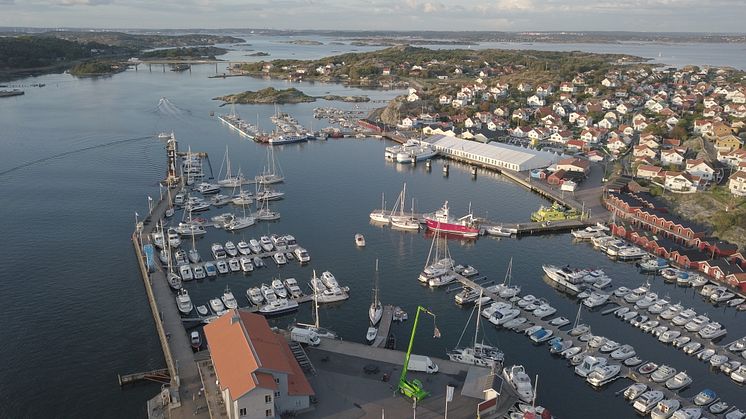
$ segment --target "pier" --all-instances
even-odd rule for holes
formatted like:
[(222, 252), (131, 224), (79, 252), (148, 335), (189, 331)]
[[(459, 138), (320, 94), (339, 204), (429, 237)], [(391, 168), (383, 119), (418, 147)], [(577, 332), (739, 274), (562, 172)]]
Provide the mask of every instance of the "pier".
[(392, 305), (385, 305), (383, 308), (383, 313), (379, 325), (378, 329), (378, 333), (372, 345), (372, 346), (381, 348), (385, 346), (387, 342), (393, 318), (394, 308)]

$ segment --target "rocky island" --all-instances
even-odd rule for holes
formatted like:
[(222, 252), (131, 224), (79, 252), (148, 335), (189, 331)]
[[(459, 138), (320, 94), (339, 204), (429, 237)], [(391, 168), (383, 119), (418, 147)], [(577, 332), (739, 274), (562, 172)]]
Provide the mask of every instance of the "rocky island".
[(351, 96), (327, 95), (316, 97), (308, 95), (298, 89), (292, 88), (279, 90), (270, 87), (257, 91), (247, 91), (240, 93), (217, 97), (213, 100), (219, 100), (226, 103), (249, 104), (289, 104), (313, 102), (318, 99), (342, 101), (347, 102), (366, 102), (371, 99), (366, 96)]

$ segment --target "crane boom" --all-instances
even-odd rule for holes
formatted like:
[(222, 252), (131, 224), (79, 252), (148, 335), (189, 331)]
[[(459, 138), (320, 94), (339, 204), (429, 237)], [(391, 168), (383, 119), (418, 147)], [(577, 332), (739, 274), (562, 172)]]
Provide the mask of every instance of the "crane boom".
[(422, 306), (418, 306), (413, 325), (402, 371), (399, 382), (399, 391), (403, 394), (413, 399), (420, 400), (430, 394), (423, 389), (423, 385), (419, 380), (415, 379), (411, 381), (407, 381), (408, 366), (413, 345), (415, 335), (419, 320), (420, 312), (424, 312), (430, 315), (435, 319), (435, 314)]

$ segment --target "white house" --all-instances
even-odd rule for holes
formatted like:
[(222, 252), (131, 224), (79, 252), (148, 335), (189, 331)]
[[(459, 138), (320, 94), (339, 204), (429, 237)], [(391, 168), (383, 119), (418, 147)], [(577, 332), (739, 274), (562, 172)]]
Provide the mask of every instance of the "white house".
[(731, 193), (736, 196), (742, 197), (746, 196), (746, 172), (742, 171), (738, 171), (734, 173), (729, 177), (728, 187)]
[(683, 165), (684, 161), (684, 155), (678, 151), (674, 149), (667, 150), (663, 150), (661, 153), (661, 164), (665, 166), (672, 165), (679, 166)]
[(701, 159), (696, 159), (692, 160), (686, 160), (686, 172), (693, 176), (696, 176), (700, 178), (705, 180), (710, 181), (714, 178), (715, 170), (707, 163)]
[(417, 94), (416, 92), (411, 92), (413, 93), (408, 94), (406, 100), (409, 102), (414, 102), (420, 100), (420, 98)]
[(528, 98), (527, 99), (527, 103), (529, 106), (540, 107), (545, 105), (545, 100), (541, 97), (537, 95), (533, 95)]
[(664, 185), (665, 189), (675, 192), (688, 193), (696, 192), (699, 183), (698, 180), (687, 173), (675, 172), (667, 172), (663, 175), (665, 176)]

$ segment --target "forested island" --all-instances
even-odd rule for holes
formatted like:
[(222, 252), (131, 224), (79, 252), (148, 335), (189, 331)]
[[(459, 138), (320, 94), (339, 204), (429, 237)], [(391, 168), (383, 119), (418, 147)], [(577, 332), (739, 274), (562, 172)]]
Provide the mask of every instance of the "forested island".
[(291, 88), (279, 90), (270, 87), (257, 91), (247, 91), (240, 93), (217, 97), (213, 100), (219, 100), (226, 103), (247, 104), (289, 104), (313, 102), (319, 99), (334, 101), (357, 102), (366, 102), (371, 99), (366, 96), (351, 96), (327, 95), (318, 97), (310, 96), (295, 88)]

